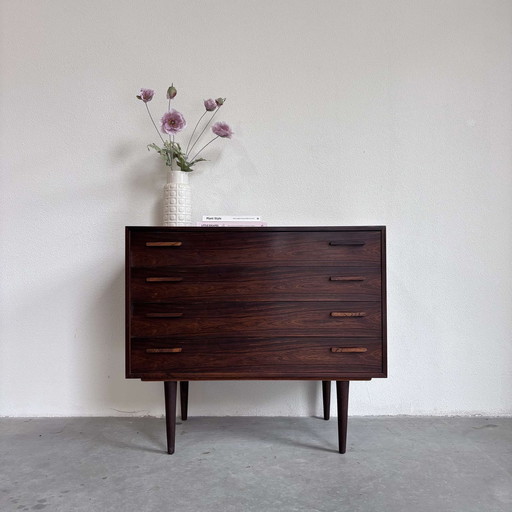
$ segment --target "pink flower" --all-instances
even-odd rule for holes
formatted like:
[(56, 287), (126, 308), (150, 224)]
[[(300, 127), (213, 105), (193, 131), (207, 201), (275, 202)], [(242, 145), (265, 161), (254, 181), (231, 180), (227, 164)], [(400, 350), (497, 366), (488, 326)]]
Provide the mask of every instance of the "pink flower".
[(212, 129), (213, 133), (220, 137), (225, 137), (230, 138), (233, 134), (232, 130), (231, 129), (227, 123), (223, 122), (216, 122), (212, 127)]
[(144, 89), (140, 89), (140, 93), (136, 97), (146, 103), (152, 100), (155, 91), (151, 89), (146, 89), (142, 88)]
[(179, 132), (186, 127), (186, 121), (181, 113), (173, 109), (163, 115), (161, 119), (161, 132), (168, 134), (175, 134)]
[(204, 100), (204, 105), (207, 111), (213, 111), (217, 108), (217, 104), (216, 101), (210, 98), (211, 99)]

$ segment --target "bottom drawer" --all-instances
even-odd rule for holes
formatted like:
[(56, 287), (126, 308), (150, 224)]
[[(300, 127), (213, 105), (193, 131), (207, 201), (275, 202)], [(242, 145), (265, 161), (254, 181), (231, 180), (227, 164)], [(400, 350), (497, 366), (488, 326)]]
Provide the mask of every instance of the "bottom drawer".
[(332, 379), (347, 377), (362, 378), (383, 377), (383, 360), (382, 343), (381, 339), (359, 338), (282, 338), (207, 339), (192, 339), (162, 338), (154, 339), (140, 338), (132, 339), (128, 356), (127, 377), (151, 380), (273, 379)]

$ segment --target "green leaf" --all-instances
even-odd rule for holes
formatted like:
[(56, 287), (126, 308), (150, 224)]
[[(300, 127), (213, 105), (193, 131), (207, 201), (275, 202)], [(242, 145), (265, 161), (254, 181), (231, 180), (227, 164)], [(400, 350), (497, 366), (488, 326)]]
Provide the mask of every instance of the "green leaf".
[(153, 143), (148, 145), (147, 147), (149, 152), (150, 148), (155, 150), (156, 151), (160, 154), (165, 150), (161, 148), (160, 147)]

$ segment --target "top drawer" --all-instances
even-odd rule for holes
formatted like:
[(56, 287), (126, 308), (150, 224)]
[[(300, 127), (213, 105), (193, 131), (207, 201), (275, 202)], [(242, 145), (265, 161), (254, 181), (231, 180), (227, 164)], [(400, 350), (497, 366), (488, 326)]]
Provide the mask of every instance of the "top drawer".
[(381, 261), (381, 231), (264, 231), (265, 228), (257, 228), (253, 231), (234, 228), (187, 228), (182, 230), (174, 228), (129, 231), (129, 254), (131, 267), (143, 267), (178, 265), (245, 264), (292, 266), (307, 264), (359, 266), (378, 266)]

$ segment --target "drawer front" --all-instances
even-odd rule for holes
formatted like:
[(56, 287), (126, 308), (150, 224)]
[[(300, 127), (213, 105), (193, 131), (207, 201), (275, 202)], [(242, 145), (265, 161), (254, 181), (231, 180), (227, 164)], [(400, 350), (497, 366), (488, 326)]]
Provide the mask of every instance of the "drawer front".
[(159, 339), (147, 339), (131, 340), (131, 372), (137, 376), (151, 378), (151, 374), (171, 379), (184, 380), (235, 378), (314, 378), (318, 379), (343, 375), (379, 375), (382, 371), (382, 343), (380, 339), (314, 338), (293, 338), (286, 337), (272, 339), (268, 338), (220, 339), (201, 340)]
[(379, 267), (255, 267), (241, 266), (187, 267), (149, 267), (131, 269), (131, 296), (133, 301), (160, 301), (185, 299), (194, 300), (261, 300), (284, 301), (313, 300), (362, 301), (376, 301), (381, 299), (381, 275)]
[(237, 264), (274, 265), (299, 266), (305, 264), (364, 266), (381, 265), (381, 233), (377, 231), (335, 231), (287, 232), (215, 230), (195, 231), (168, 230), (162, 231), (135, 231), (130, 234), (130, 262), (132, 267), (138, 267)]
[(281, 336), (344, 336), (381, 337), (382, 333), (381, 304), (377, 302), (239, 302), (217, 302), (192, 303), (181, 302), (169, 303), (136, 303), (132, 305), (131, 336), (139, 337), (167, 336), (171, 335), (180, 336), (250, 335)]

